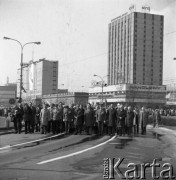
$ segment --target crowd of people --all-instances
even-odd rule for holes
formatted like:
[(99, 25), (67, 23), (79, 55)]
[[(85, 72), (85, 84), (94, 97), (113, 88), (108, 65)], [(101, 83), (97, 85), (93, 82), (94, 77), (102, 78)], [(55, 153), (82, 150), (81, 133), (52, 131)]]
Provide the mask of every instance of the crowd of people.
[(159, 110), (152, 111), (152, 113), (147, 109), (143, 107), (141, 109), (133, 108), (130, 106), (126, 107), (120, 104), (118, 104), (115, 106), (112, 104), (105, 108), (103, 104), (93, 105), (88, 103), (86, 107), (79, 105), (70, 105), (68, 106), (61, 103), (57, 104), (45, 104), (41, 107), (39, 106), (35, 106), (31, 103), (26, 103), (24, 104), (17, 104), (15, 108), (11, 109), (11, 120), (14, 124), (15, 133), (21, 133), (22, 128), (22, 124), (24, 124), (25, 134), (30, 133), (39, 132), (43, 134), (49, 133), (56, 134), (63, 132), (67, 134), (71, 133), (76, 134), (92, 134), (92, 133), (101, 135), (105, 134), (112, 135), (124, 136), (126, 135), (130, 136), (135, 135), (140, 133), (146, 136), (146, 127), (148, 123), (149, 115), (151, 113), (153, 120), (153, 127), (157, 128), (161, 119), (160, 112)]

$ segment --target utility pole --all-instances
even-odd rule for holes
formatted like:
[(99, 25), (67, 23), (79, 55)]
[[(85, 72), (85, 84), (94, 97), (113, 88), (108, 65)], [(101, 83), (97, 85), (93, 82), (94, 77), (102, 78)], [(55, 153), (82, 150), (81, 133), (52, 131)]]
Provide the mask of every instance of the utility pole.
[(23, 50), (26, 45), (31, 44), (35, 44), (39, 45), (42, 43), (40, 42), (29, 42), (22, 45), (23, 44), (19, 41), (15, 39), (7, 37), (4, 37), (5, 40), (10, 40), (15, 41), (20, 45), (21, 49), (21, 58), (20, 69), (21, 67), (20, 72), (20, 94), (19, 101), (21, 104), (22, 100), (22, 93), (23, 79)]

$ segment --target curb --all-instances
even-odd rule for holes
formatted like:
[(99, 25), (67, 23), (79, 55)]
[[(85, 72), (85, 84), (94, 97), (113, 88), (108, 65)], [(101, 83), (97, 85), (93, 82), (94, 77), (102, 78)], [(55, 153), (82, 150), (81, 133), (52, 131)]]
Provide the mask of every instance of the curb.
[(59, 134), (50, 136), (46, 136), (42, 138), (30, 141), (22, 143), (11, 145), (6, 145), (0, 148), (0, 152), (2, 150), (6, 150), (14, 147), (23, 146), (24, 145), (33, 143), (47, 140), (48, 139), (53, 139), (57, 137), (65, 135), (65, 133), (61, 133)]
[[(13, 134), (14, 134), (14, 128), (8, 128), (10, 129), (2, 128), (4, 129), (0, 128), (0, 135)], [(21, 132), (24, 132), (24, 130), (21, 130)], [(2, 129), (3, 132), (1, 132)]]

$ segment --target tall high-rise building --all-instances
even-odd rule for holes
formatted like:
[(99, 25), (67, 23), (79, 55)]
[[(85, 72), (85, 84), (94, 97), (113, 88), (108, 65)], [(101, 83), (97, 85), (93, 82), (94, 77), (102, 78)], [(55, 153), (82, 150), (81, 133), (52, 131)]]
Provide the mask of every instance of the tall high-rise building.
[(162, 85), (163, 71), (163, 35), (164, 27), (163, 29), (164, 20), (164, 16), (146, 13), (138, 12), (132, 12), (130, 13), (126, 13), (112, 20), (109, 25), (108, 64), (108, 85), (113, 85), (123, 83), (137, 84), (152, 85)]
[[(51, 61), (43, 59), (39, 59), (41, 60), (35, 62), (31, 61), (23, 67), (23, 73), (22, 98), (25, 99), (30, 99), (38, 97), (42, 97), (43, 95), (50, 94), (54, 94), (57, 92), (58, 84), (58, 61)], [(17, 91), (17, 95), (19, 98), (19, 94), (20, 88), (19, 90), (20, 85), (20, 81), (18, 80)], [(18, 79), (21, 79), (20, 78), (20, 68), (18, 71)]]

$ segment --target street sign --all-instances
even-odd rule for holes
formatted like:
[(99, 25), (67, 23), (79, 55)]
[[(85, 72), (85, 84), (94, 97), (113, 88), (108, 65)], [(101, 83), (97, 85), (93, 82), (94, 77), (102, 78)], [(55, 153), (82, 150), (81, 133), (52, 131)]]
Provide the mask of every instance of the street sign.
[(13, 98), (12, 97), (9, 101), (10, 104), (15, 104), (15, 99)]

